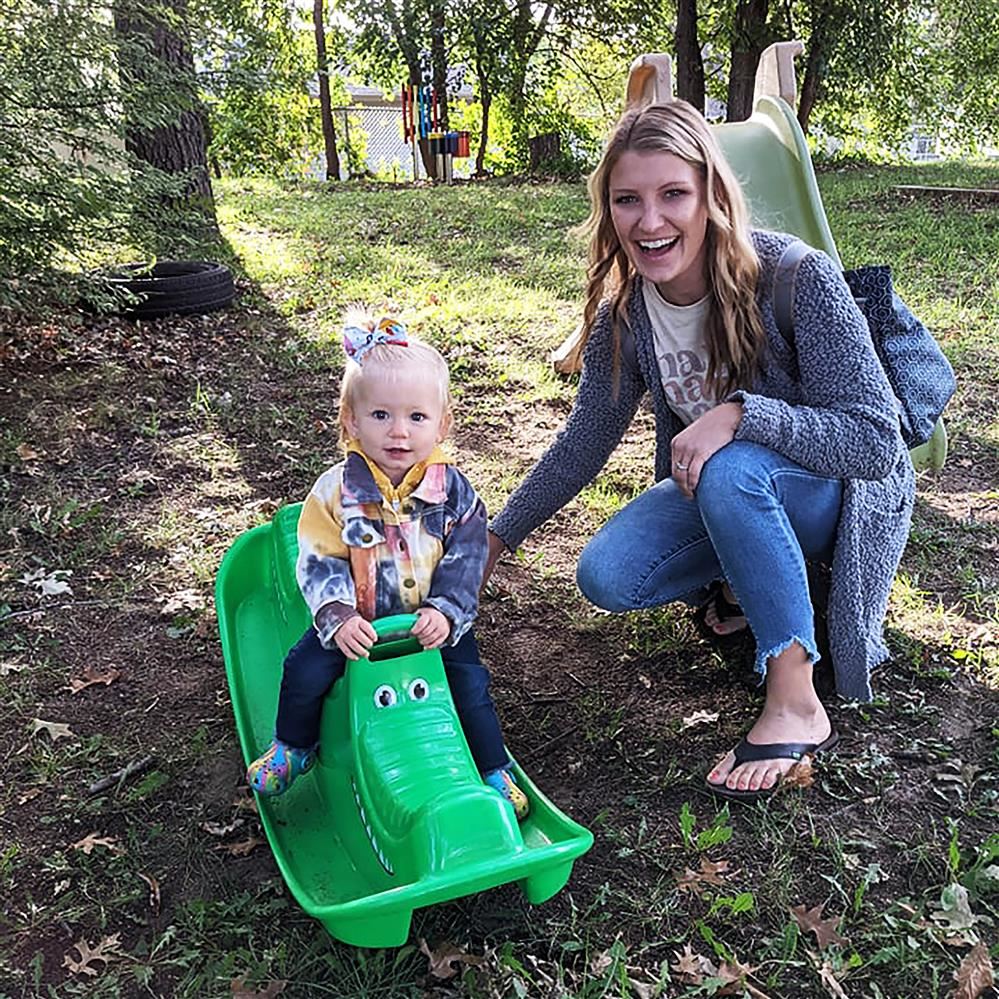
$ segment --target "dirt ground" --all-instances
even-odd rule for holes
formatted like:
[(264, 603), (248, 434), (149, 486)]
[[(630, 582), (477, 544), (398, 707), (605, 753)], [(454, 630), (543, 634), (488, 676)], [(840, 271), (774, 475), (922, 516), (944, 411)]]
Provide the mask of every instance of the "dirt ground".
[[(335, 455), (332, 376), (296, 354), (281, 320), (244, 305), (225, 314), (134, 325), (119, 319), (64, 315), (39, 323), (5, 317), (0, 331), (3, 533), (0, 545), (4, 703), (0, 747), (4, 770), (0, 831), (20, 845), (19, 865), (3, 888), (8, 915), (1, 943), (14, 967), (37, 961), (43, 984), (64, 981), (64, 956), (81, 927), (93, 922), (85, 903), (46, 918), (66, 873), (46, 861), (93, 830), (126, 843), (137, 821), (164, 830), (145, 847), (141, 870), (155, 873), (159, 898), (152, 914), (142, 893), (96, 901), (128, 950), (147, 945), (185, 899), (233, 895), (276, 871), (268, 850), (220, 855), (202, 829), (246, 819), (230, 843), (253, 832), (253, 815), (240, 805), (242, 771), (212, 607), (213, 571), (237, 534), (305, 494), (317, 471)], [(534, 942), (570, 933), (580, 906), (610, 940), (617, 934), (653, 958), (670, 956), (662, 926), (677, 928), (691, 911), (663, 915), (653, 899), (662, 880), (691, 861), (680, 850), (676, 818), (685, 802), (702, 820), (716, 809), (702, 784), (707, 766), (743, 734), (760, 703), (749, 676), (751, 649), (740, 639), (720, 646), (702, 639), (686, 612), (612, 619), (587, 607), (572, 585), (574, 558), (594, 523), (581, 509), (570, 509), (529, 540), (523, 558), (505, 558), (483, 602), (478, 630), (510, 746), (541, 788), (569, 814), (596, 832), (596, 846), (574, 869), (571, 889), (531, 915), (512, 888), (456, 903), (449, 915), (421, 916), (417, 931), (444, 934), (450, 924), (467, 925), (484, 940), (497, 924)], [(973, 650), (994, 639), (988, 614), (977, 616), (947, 565), (946, 532), (951, 521), (997, 523), (999, 503), (977, 499), (999, 479), (990, 453), (958, 438), (943, 474), (921, 484), (919, 547), (940, 544), (941, 560), (932, 580), (923, 572), (919, 586), (959, 612), (941, 620), (939, 633), (896, 614), (888, 631), (894, 658), (878, 674), (874, 706), (832, 705), (843, 745), (805, 792), (790, 792), (769, 825), (734, 812), (731, 859), (746, 885), (763, 886), (778, 865), (799, 865), (786, 879), (787, 903), (815, 905), (829, 895), (827, 860), (809, 866), (808, 839), (831, 827), (866, 842), (862, 860), (884, 872), (868, 891), (884, 903), (921, 896), (919, 850), (927, 886), (944, 881), (948, 816), (960, 821), (962, 842), (979, 842), (998, 827), (996, 741), (999, 695), (952, 656), (955, 647)], [(523, 467), (558, 427), (565, 403), (526, 404), (502, 389), (477, 388), (506, 429), (486, 436), (462, 425), (454, 444), (467, 471)], [(147, 756), (168, 790), (136, 801), (87, 792), (93, 782)], [(652, 466), (646, 417), (613, 460), (617, 474), (647, 477)], [(71, 591), (44, 596), (22, 576), (61, 569)], [(795, 858), (774, 853), (791, 829), (802, 850)], [(69, 727), (65, 739), (34, 728), (38, 719)], [(744, 944), (765, 934), (763, 919), (738, 939)], [(995, 549), (971, 553), (984, 566)], [(824, 994), (803, 985), (796, 995)]]

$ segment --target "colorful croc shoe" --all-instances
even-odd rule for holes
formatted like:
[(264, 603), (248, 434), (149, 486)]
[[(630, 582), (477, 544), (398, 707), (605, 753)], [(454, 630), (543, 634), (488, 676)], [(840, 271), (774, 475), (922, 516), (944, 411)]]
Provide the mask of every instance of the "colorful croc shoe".
[(530, 808), (529, 800), (524, 792), (519, 788), (511, 771), (507, 768), (500, 768), (491, 771), (483, 776), (483, 781), (512, 804), (518, 820), (523, 820), (529, 814)]
[(296, 748), (275, 739), (266, 753), (248, 766), (245, 778), (253, 790), (264, 796), (273, 796), (284, 794), (298, 776), (307, 772), (313, 767), (317, 759), (316, 748)]

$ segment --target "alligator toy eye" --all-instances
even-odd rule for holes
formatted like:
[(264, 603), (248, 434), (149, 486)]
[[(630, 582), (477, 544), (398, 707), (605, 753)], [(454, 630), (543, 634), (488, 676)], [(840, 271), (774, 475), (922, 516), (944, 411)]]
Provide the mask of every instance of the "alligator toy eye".
[(376, 708), (384, 708), (393, 706), (397, 700), (397, 695), (395, 689), (389, 685), (381, 685), (376, 690), (374, 694), (374, 701)]
[(422, 701), (427, 699), (430, 693), (429, 686), (425, 680), (421, 678), (416, 678), (410, 682), (408, 689), (408, 693), (411, 700), (416, 701)]

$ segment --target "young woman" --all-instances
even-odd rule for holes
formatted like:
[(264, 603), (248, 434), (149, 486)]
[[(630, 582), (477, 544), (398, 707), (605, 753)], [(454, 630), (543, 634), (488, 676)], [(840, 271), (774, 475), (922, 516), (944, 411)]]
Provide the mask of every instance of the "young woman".
[(729, 797), (767, 794), (802, 756), (831, 748), (838, 738), (813, 685), (813, 665), (819, 659), (805, 562), (818, 559), (832, 567), (827, 623), (837, 690), (850, 699), (870, 699), (870, 671), (888, 656), (881, 633), (890, 587), (905, 544), (914, 495), (914, 474), (899, 428), (895, 401), (861, 315), (836, 264), (819, 250), (805, 257), (795, 279), (793, 347), (780, 336), (773, 314), (774, 267), (793, 236), (750, 229), (740, 187), (703, 118), (686, 102), (632, 109), (621, 118), (590, 181), (590, 261), (584, 317), (584, 365), (575, 405), (563, 429), (490, 526), (488, 575), (501, 551), (515, 548), (595, 477), (625, 433), (644, 394), (650, 392), (656, 421), (656, 484), (617, 513), (586, 546), (577, 569), (580, 589), (593, 603), (614, 612), (680, 601), (709, 604), (705, 620), (721, 634), (748, 623), (757, 644), (756, 669), (766, 681), (766, 705), (745, 739), (708, 772), (708, 787)]

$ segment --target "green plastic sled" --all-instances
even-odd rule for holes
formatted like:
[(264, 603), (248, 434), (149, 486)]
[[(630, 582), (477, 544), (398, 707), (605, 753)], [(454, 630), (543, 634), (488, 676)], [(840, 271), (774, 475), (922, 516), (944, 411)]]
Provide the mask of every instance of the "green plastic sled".
[[(282, 797), (257, 797), (260, 818), (281, 873), (299, 904), (337, 939), (360, 947), (400, 946), (407, 940), (413, 910), (516, 880), (531, 903), (541, 903), (557, 893), (568, 880), (574, 860), (591, 848), (593, 834), (561, 813), (516, 766), (517, 781), (531, 801), (530, 817), (518, 824), (511, 805), (482, 783), (461, 730), (438, 651), (424, 651), (408, 632), (416, 617), (401, 616), (374, 622), (380, 637), (369, 658), (349, 663), (346, 674), (327, 697), (321, 722), (319, 763)], [(295, 580), (299, 504), (279, 509), (272, 522), (240, 535), (223, 560), (215, 587), (222, 647), (240, 743), (245, 761), (255, 759), (272, 740), (284, 654), (309, 625), (309, 614)]]
[[(714, 127), (714, 132), (727, 159), (738, 177), (749, 206), (753, 224), (762, 228), (792, 233), (812, 246), (825, 251), (832, 259), (842, 266), (824, 210), (805, 137), (791, 107), (779, 97), (761, 96), (756, 101), (753, 114), (746, 121), (721, 124)], [(940, 469), (945, 464), (948, 444), (943, 419), (937, 422), (930, 440), (909, 451), (915, 469)]]

